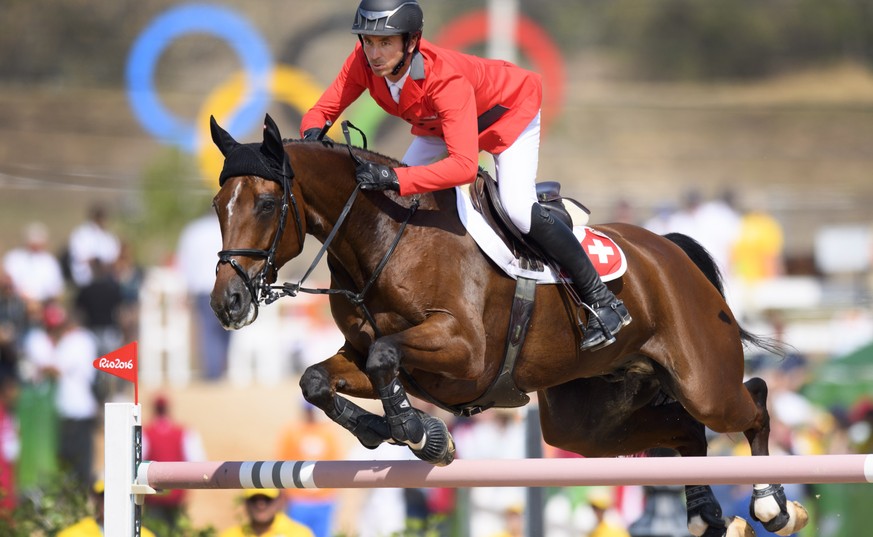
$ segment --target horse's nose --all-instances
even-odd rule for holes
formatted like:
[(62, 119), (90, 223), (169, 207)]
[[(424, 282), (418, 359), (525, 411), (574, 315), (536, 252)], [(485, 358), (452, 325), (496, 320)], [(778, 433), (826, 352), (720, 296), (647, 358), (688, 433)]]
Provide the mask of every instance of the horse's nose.
[(217, 317), (224, 326), (232, 326), (237, 322), (246, 314), (246, 310), (241, 292), (233, 286), (229, 286), (220, 291), (214, 290), (211, 296), (210, 304)]

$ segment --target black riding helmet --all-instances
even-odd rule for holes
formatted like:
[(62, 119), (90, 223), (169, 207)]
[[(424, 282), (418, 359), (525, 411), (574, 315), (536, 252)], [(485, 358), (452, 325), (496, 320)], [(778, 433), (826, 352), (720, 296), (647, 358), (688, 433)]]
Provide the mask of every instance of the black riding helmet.
[(423, 28), (423, 11), (416, 0), (362, 0), (358, 7), (352, 27), (352, 32), (358, 35), (359, 39), (363, 42), (363, 35), (385, 36), (390, 35), (403, 35), (404, 55), (392, 72), (395, 76), (402, 69), (406, 62), (408, 54), (407, 49), (411, 35), (421, 35)]
[(423, 28), (423, 11), (416, 0), (362, 0), (358, 7), (352, 27), (352, 33), (360, 35), (400, 35), (421, 33)]

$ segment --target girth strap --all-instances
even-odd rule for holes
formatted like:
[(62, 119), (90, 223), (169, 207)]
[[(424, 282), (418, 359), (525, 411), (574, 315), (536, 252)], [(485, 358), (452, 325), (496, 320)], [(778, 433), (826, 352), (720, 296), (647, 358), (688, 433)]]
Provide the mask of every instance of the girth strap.
[(510, 317), (503, 363), (500, 372), (485, 392), (473, 402), (457, 405), (447, 405), (437, 400), (424, 390), (405, 369), (401, 368), (400, 372), (404, 380), (415, 389), (417, 395), (431, 403), (455, 415), (472, 416), (492, 407), (509, 408), (525, 406), (531, 400), (526, 393), (519, 389), (513, 378), (513, 374), (519, 353), (523, 346), (534, 308), (536, 285), (536, 281), (530, 278), (518, 277)]

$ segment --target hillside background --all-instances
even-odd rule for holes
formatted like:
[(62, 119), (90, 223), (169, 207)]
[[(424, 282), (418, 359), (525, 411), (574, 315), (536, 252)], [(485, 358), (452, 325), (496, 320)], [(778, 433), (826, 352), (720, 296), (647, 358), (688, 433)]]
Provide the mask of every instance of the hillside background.
[[(873, 132), (873, 24), (873, 1), (692, 1), (686, 0), (561, 2), (521, 1), (521, 13), (540, 24), (561, 50), (566, 78), (565, 99), (542, 141), (540, 180), (561, 180), (567, 193), (584, 201), (593, 211), (593, 222), (609, 221), (619, 200), (627, 201), (641, 221), (663, 204), (678, 206), (688, 188), (697, 188), (707, 197), (732, 188), (741, 207), (759, 207), (773, 212), (786, 228), (788, 256), (799, 259), (810, 257), (815, 231), (822, 224), (867, 222), (873, 193), (870, 169)], [(201, 175), (195, 156), (154, 139), (135, 118), (126, 93), (124, 73), (134, 39), (159, 15), (180, 2), (152, 0), (132, 2), (13, 0), (5, 3), (0, 32), (0, 250), (18, 243), (22, 226), (31, 219), (45, 219), (59, 248), (94, 199), (113, 203), (116, 228), (128, 234), (146, 264), (169, 254), (181, 223), (201, 211), (213, 188)], [(220, 2), (248, 20), (267, 42), (275, 62), (288, 58), (323, 87), (331, 81), (355, 39), (347, 33), (354, 2)], [(162, 104), (180, 119), (193, 123), (207, 95), (242, 67), (232, 48), (214, 36), (187, 34), (166, 45), (155, 70), (154, 83)], [(427, 37), (433, 37), (449, 20), (486, 5), (484, 1), (425, 2)], [(370, 139), (371, 148), (400, 157), (409, 141), (408, 127), (390, 119)], [(270, 109), (286, 136), (296, 135), (299, 112), (275, 102)], [(166, 214), (167, 199), (177, 204)]]

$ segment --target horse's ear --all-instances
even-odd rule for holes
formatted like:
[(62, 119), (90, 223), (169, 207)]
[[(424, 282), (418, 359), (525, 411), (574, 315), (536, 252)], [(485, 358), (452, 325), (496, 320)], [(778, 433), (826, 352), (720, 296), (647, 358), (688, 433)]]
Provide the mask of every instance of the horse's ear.
[(230, 134), (218, 125), (214, 117), (215, 116), (210, 116), (210, 127), (212, 139), (215, 144), (224, 156), (227, 156), (231, 150), (240, 145)]
[(274, 159), (275, 162), (282, 163), (284, 158), (284, 145), (278, 128), (276, 124), (269, 114), (265, 114), (264, 127), (262, 150), (264, 154)]

